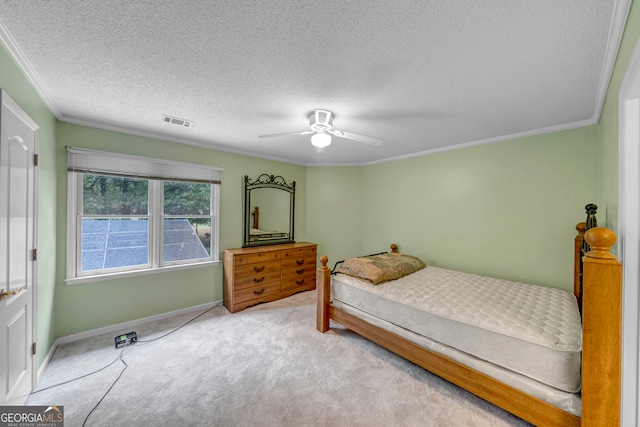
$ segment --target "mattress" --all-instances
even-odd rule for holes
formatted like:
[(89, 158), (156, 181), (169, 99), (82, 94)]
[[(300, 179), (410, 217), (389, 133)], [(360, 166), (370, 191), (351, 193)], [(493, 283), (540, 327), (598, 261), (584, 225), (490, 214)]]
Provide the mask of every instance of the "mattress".
[(332, 279), (332, 294), (334, 301), (354, 308), (374, 317), (485, 361), (565, 392), (576, 393), (580, 388), (582, 330), (580, 316), (575, 298), (572, 294), (558, 289), (514, 282), (429, 266), (403, 278), (377, 285), (373, 285), (339, 273)]

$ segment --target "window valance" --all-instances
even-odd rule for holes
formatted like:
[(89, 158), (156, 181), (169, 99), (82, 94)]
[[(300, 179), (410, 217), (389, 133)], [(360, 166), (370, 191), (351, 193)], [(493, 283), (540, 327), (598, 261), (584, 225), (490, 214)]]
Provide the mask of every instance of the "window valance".
[(122, 154), (74, 147), (67, 147), (68, 157), (68, 172), (121, 176), (135, 178), (156, 179), (202, 183), (220, 184), (222, 168), (204, 165), (194, 164), (161, 159)]

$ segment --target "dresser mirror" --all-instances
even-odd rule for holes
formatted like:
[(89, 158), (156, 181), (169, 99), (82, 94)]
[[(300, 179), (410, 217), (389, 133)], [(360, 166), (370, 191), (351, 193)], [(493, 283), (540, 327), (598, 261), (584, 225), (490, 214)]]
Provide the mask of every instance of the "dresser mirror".
[(295, 185), (295, 181), (289, 183), (281, 176), (261, 174), (254, 180), (244, 175), (244, 218), (243, 247), (257, 246), (295, 242), (294, 235)]

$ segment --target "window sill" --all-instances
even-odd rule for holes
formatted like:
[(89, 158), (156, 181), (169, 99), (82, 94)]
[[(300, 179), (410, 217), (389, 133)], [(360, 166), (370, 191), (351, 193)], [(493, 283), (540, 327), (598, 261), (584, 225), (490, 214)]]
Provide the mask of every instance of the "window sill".
[(113, 280), (146, 275), (170, 272), (182, 270), (186, 270), (196, 268), (200, 268), (216, 266), (220, 265), (220, 261), (208, 261), (191, 264), (185, 264), (168, 266), (121, 272), (68, 278), (65, 281), (67, 285), (76, 285), (101, 281)]

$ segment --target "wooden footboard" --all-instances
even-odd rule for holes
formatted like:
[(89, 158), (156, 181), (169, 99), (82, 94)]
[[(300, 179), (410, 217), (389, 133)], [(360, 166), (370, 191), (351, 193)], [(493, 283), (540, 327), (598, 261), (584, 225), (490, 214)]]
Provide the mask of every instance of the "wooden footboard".
[(330, 320), (334, 320), (366, 338), (449, 381), (527, 421), (539, 426), (619, 426), (620, 397), (621, 275), (621, 265), (608, 249), (615, 243), (615, 233), (603, 228), (593, 228), (586, 233), (585, 237), (592, 250), (584, 257), (583, 280), (583, 337), (582, 398), (583, 402), (582, 419), (504, 383), (432, 351), (426, 349), (404, 338), (369, 323), (340, 309), (330, 305), (330, 270), (327, 266), (328, 258), (323, 255), (317, 273), (317, 329), (323, 333), (330, 329)]

